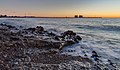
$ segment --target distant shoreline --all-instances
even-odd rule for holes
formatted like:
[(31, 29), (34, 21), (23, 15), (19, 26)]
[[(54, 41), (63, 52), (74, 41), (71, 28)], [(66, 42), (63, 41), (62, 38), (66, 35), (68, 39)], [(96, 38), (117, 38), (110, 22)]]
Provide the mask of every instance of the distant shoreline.
[[(0, 17), (1, 18), (76, 18), (74, 17)], [(84, 18), (104, 18), (102, 17), (81, 17)]]
[[(36, 17), (32, 16), (34, 17), (28, 16), (24, 17), (26, 16), (8, 16), (6, 17), (0, 17), (1, 18), (74, 18), (76, 17)], [(83, 18), (120, 18), (120, 17), (80, 17)], [(78, 18), (76, 18), (76, 19), (77, 19)]]

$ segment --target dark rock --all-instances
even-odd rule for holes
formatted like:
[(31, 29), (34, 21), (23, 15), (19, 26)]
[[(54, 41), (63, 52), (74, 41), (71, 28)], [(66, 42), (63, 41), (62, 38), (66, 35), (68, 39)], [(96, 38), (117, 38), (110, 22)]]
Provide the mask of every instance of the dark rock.
[(7, 26), (9, 29), (14, 28), (18, 29), (14, 26), (8, 25)]
[(113, 66), (114, 66), (114, 63), (110, 60), (108, 59), (109, 64)]
[(70, 35), (75, 35), (77, 34), (72, 31), (69, 30), (65, 32), (64, 31), (63, 36)]
[(0, 35), (0, 40), (2, 40), (2, 37)]
[(61, 35), (62, 40), (65, 40), (66, 39), (74, 41), (76, 43), (77, 43), (83, 39), (79, 36), (75, 34), (77, 33), (75, 33), (72, 31), (69, 30), (61, 34), (62, 36)]
[(99, 58), (94, 58), (95, 61), (99, 61)]
[(59, 40), (58, 41), (60, 40), (58, 36), (55, 36), (55, 40)]
[(99, 57), (97, 53), (95, 52), (97, 51), (92, 51), (92, 56), (91, 57), (93, 58), (96, 57), (94, 58)]
[(10, 37), (10, 39), (16, 41), (21, 40), (17, 37)]
[(33, 28), (29, 28), (25, 30), (35, 31), (37, 29)]
[(52, 32), (51, 32), (47, 34), (50, 36), (55, 36), (57, 35)]
[(86, 54), (83, 56), (87, 57), (87, 54)]
[(74, 44), (74, 42), (72, 41), (65, 41), (64, 46), (66, 46)]
[(92, 53), (97, 54), (96, 51), (92, 51)]
[(77, 35), (76, 38), (76, 39), (81, 40), (83, 39), (81, 37)]
[[(23, 32), (27, 34), (28, 32), (33, 33), (34, 32), (38, 34), (42, 34), (44, 32), (44, 28), (41, 26), (37, 26), (36, 28), (32, 28), (24, 29), (25, 31)], [(27, 30), (27, 31), (26, 32), (26, 30)]]
[(0, 24), (1, 26), (5, 26), (9, 28), (10, 29), (18, 29), (14, 26), (5, 24)]
[(45, 29), (41, 26), (37, 26), (36, 28), (37, 32), (45, 31), (43, 30)]

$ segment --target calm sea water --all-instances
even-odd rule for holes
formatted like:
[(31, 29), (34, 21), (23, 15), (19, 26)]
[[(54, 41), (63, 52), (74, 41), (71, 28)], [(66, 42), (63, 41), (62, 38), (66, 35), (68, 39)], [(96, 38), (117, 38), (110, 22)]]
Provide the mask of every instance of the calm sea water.
[[(82, 42), (79, 43), (68, 47), (64, 48), (62, 54), (67, 54), (71, 55), (78, 56), (80, 55), (84, 57), (84, 54), (87, 54), (89, 58), (91, 55), (91, 51), (93, 50), (97, 51), (97, 53), (101, 56), (101, 60), (104, 62), (106, 62), (108, 58), (109, 59), (115, 63), (120, 64), (120, 19), (116, 19), (102, 18), (12, 18), (14, 19), (10, 18), (8, 19), (6, 18), (1, 18), (0, 20), (0, 24), (1, 23), (9, 24), (12, 25), (20, 27), (18, 26), (23, 26), (25, 28), (38, 26), (37, 25), (43, 26), (46, 29), (53, 32), (58, 33), (60, 33), (68, 30), (72, 30), (78, 34), (83, 38)], [(75, 50), (75, 52), (69, 52), (69, 50)]]

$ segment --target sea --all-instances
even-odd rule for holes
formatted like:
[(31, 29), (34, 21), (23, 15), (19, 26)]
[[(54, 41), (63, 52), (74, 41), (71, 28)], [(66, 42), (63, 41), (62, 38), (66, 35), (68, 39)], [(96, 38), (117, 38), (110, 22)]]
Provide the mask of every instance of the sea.
[(103, 63), (107, 63), (108, 60), (110, 60), (114, 63), (118, 65), (120, 65), (120, 18), (0, 18), (0, 24), (6, 24), (15, 26), (21, 28), (26, 28), (39, 26), (43, 26), (45, 29), (46, 30), (59, 34), (68, 30), (72, 30), (73, 31), (82, 37), (82, 41), (81, 41), (78, 43), (68, 46), (65, 47), (61, 52), (61, 54), (63, 54), (75, 56), (79, 56), (86, 57), (85, 54), (86, 54), (88, 58), (90, 58), (92, 54), (92, 51), (96, 51), (100, 57), (100, 59)]

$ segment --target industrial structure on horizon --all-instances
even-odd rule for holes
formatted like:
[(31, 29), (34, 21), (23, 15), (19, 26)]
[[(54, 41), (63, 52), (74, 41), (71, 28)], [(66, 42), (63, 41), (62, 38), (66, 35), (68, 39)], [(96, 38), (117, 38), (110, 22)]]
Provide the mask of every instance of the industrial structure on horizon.
[(83, 15), (75, 15), (74, 18), (83, 18)]

